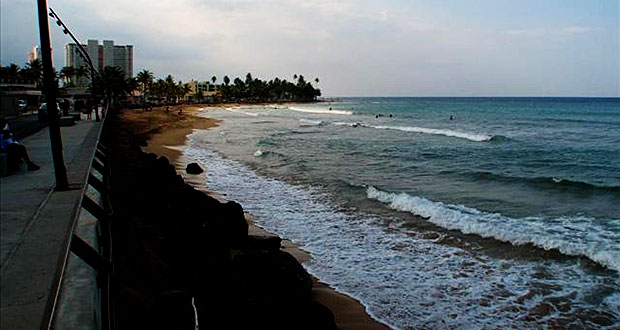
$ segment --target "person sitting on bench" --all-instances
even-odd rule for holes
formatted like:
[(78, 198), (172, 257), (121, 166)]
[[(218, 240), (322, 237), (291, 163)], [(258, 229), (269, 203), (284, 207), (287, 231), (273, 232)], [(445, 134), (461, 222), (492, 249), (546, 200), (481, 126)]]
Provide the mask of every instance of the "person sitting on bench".
[(0, 152), (7, 154), (8, 171), (18, 171), (21, 160), (26, 162), (28, 171), (36, 171), (40, 169), (40, 166), (36, 165), (30, 158), (26, 147), (13, 139), (12, 135), (10, 132), (8, 124), (5, 118), (0, 118)]

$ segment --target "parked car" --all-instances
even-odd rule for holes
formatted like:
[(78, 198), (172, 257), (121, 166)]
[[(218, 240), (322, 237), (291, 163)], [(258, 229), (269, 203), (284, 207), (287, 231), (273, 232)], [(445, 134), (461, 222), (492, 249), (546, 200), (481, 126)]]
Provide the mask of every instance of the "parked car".
[[(48, 120), (48, 112), (47, 105), (46, 103), (42, 103), (38, 111), (38, 118), (39, 122), (47, 122)], [(59, 118), (61, 115), (60, 111), (58, 109), (57, 111)]]

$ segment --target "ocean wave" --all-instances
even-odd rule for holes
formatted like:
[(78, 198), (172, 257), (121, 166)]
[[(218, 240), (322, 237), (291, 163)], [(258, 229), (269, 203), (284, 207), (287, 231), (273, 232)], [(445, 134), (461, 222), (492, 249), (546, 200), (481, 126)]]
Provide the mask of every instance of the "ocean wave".
[(260, 115), (257, 113), (248, 112), (240, 110), (236, 108), (229, 107), (224, 109), (231, 112), (243, 114), (249, 116), (256, 117)]
[(321, 120), (317, 120), (303, 119), (303, 118), (299, 120), (300, 124), (300, 126), (321, 126), (327, 124), (323, 121)]
[(489, 140), (490, 142), (494, 142), (498, 143), (503, 142), (510, 141), (511, 139), (505, 136), (501, 135), (493, 135)]
[[(530, 217), (518, 219), (507, 217), (497, 213), (487, 213), (461, 205), (453, 205), (431, 201), (421, 197), (412, 196), (405, 193), (395, 193), (385, 192), (371, 186), (367, 188), (367, 197), (388, 204), (393, 209), (407, 212), (427, 218), (431, 222), (449, 230), (458, 230), (466, 234), (473, 234), (496, 239), (516, 245), (531, 244), (546, 250), (554, 249), (566, 255), (575, 256), (584, 256), (610, 269), (620, 271), (620, 234), (603, 228), (595, 223), (593, 219), (581, 216), (546, 219), (535, 217)], [(609, 220), (609, 223), (616, 222), (620, 225), (620, 219)]]
[(509, 138), (501, 135), (488, 135), (456, 131), (445, 129), (436, 129), (420, 127), (400, 126), (371, 125), (358, 122), (334, 122), (331, 124), (339, 126), (361, 127), (388, 130), (396, 130), (406, 132), (410, 132), (444, 136), (461, 138), (476, 142), (504, 142), (510, 140)]
[(288, 109), (294, 111), (307, 113), (324, 114), (345, 115), (352, 115), (353, 113), (352, 111), (342, 110), (331, 110), (328, 108), (310, 108), (292, 107), (288, 107)]
[(366, 127), (369, 127), (377, 129), (398, 130), (399, 131), (421, 133), (435, 135), (441, 135), (450, 137), (454, 137), (466, 139), (471, 141), (480, 142), (490, 141), (495, 137), (490, 135), (489, 135), (455, 131), (447, 129), (437, 129), (420, 127), (400, 126), (367, 125)]
[[(577, 181), (556, 177), (531, 177), (533, 178), (516, 177), (504, 175), (484, 171), (482, 172), (467, 172), (462, 175), (478, 180), (486, 180), (503, 182), (508, 183), (524, 183), (544, 189), (550, 189), (566, 191), (573, 191), (577, 193), (590, 193), (594, 192), (611, 193), (620, 196), (620, 186), (609, 186), (597, 185), (581, 181)], [(452, 174), (455, 172), (441, 172), (445, 174)]]
[[(395, 230), (385, 230), (380, 219), (366, 213), (346, 212), (319, 188), (293, 184), (260, 175), (243, 164), (204, 149), (197, 136), (205, 132), (198, 132), (189, 138), (190, 146), (186, 151), (186, 156), (206, 165), (209, 169), (205, 178), (210, 189), (242, 204), (244, 209), (255, 216), (257, 225), (291, 240), (313, 255), (311, 260), (303, 264), (305, 268), (324, 282), (362, 302), (372, 316), (399, 329), (416, 328), (457, 328), (461, 329), (496, 328), (535, 328), (544, 323), (529, 323), (523, 320), (537, 310), (534, 303), (567, 295), (567, 300), (551, 302), (552, 310), (570, 304), (567, 312), (553, 312), (548, 317), (564, 317), (581, 322), (580, 316), (601, 309), (582, 302), (584, 296), (590, 296), (594, 292), (607, 303), (602, 309), (606, 312), (617, 313), (617, 295), (604, 291), (608, 277), (593, 276), (577, 262), (556, 262), (552, 259), (545, 263), (523, 260), (498, 259), (473, 252), (473, 256), (458, 248)], [(528, 292), (533, 292), (525, 302), (516, 303), (515, 299)], [(551, 275), (543, 277), (539, 276), (541, 269)], [(614, 276), (612, 284), (618, 282)]]
[(361, 127), (368, 127), (368, 126), (358, 122), (334, 122), (333, 125), (340, 126)]

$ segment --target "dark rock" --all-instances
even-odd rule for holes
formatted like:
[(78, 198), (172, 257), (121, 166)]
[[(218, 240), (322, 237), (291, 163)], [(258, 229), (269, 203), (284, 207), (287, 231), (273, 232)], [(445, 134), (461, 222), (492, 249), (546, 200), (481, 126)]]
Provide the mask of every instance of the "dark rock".
[(191, 163), (187, 165), (186, 170), (187, 173), (196, 175), (201, 173), (205, 171), (196, 163)]
[(196, 323), (194, 309), (192, 305), (192, 297), (190, 293), (183, 291), (170, 291), (158, 296), (156, 300), (155, 319), (157, 323), (157, 328), (162, 329), (195, 329)]
[(311, 277), (296, 259), (288, 253), (278, 250), (247, 250), (244, 254), (237, 256), (233, 259), (233, 268), (236, 274), (239, 278), (239, 283), (242, 287), (242, 291), (246, 292), (252, 299), (269, 302), (302, 300), (311, 298), (311, 291), (313, 284)]
[(246, 248), (253, 249), (277, 250), (281, 247), (281, 238), (277, 236), (261, 236), (251, 235), (247, 237)]
[(144, 140), (135, 136), (122, 121), (112, 121), (113, 129), (109, 129), (106, 154), (110, 157), (111, 204), (114, 210), (114, 221), (115, 275), (119, 285), (114, 288), (118, 297), (116, 319), (119, 329), (177, 329), (194, 327), (191, 301), (193, 297), (199, 317), (201, 328), (222, 329), (336, 329), (333, 314), (324, 306), (312, 300), (312, 278), (291, 255), (280, 250), (281, 241), (280, 237), (260, 236), (248, 237), (248, 226), (242, 206), (235, 202), (222, 203), (185, 183), (169, 160), (140, 150)]
[(230, 247), (242, 247), (246, 241), (248, 233), (248, 225), (241, 205), (233, 201), (222, 204), (216, 201), (218, 205), (215, 205), (211, 211), (212, 216), (208, 219), (206, 224), (212, 232), (216, 235), (214, 238), (222, 241), (222, 243)]
[(427, 232), (423, 234), (423, 238), (425, 239), (434, 240), (438, 239), (440, 237), (439, 233), (435, 232)]

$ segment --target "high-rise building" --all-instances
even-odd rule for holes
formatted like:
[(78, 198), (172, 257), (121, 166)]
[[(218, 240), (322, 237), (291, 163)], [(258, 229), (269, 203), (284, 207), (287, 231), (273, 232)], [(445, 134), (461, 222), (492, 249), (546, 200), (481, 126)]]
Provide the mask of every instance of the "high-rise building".
[[(110, 40), (104, 40), (101, 46), (97, 40), (88, 40), (87, 45), (82, 45), (90, 57), (96, 69), (100, 71), (107, 66), (115, 66), (121, 69), (124, 74), (129, 78), (133, 77), (133, 45), (114, 45), (114, 42)], [(89, 68), (85, 59), (80, 56), (78, 48), (75, 43), (70, 43), (65, 45), (65, 66), (77, 68), (85, 66)], [(78, 86), (86, 86), (90, 80), (89, 79), (76, 79), (75, 84)]]
[(28, 51), (28, 55), (27, 57), (29, 62), (34, 60), (41, 59), (41, 51), (39, 46), (37, 45), (35, 45), (29, 53)]

